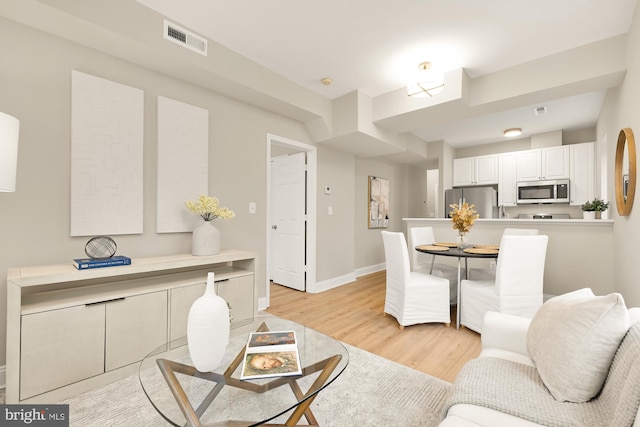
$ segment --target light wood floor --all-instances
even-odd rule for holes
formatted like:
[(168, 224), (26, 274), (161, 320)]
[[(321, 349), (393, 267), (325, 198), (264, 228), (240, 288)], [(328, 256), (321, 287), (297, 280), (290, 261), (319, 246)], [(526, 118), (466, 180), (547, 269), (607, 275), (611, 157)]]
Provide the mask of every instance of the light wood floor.
[(452, 308), (452, 323), (450, 328), (440, 324), (424, 324), (409, 326), (400, 331), (397, 321), (391, 316), (383, 314), (385, 291), (385, 272), (383, 271), (359, 278), (354, 282), (321, 293), (313, 294), (298, 291), (275, 284), (271, 284), (270, 306), (266, 311), (271, 314), (303, 324), (344, 342), (436, 377), (452, 382), (460, 369), (467, 361), (477, 356), (480, 351), (480, 335), (465, 328), (455, 329), (455, 308)]

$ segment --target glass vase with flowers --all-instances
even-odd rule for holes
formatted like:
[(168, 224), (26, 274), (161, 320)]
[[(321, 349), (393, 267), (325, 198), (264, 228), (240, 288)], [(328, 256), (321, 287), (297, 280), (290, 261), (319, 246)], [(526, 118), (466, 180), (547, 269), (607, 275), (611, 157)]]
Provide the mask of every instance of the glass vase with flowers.
[(475, 209), (475, 205), (465, 202), (460, 205), (456, 204), (451, 204), (450, 216), (452, 221), (453, 229), (458, 230), (458, 248), (463, 249), (469, 246), (466, 240), (466, 235), (472, 227), (476, 219), (478, 219), (479, 215)]

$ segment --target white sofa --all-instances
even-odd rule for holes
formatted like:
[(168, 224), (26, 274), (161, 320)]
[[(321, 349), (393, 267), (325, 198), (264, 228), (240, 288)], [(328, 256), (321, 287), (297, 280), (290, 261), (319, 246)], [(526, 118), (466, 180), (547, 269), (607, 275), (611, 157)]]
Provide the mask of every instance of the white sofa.
[[(469, 388), (469, 383), (465, 381), (465, 366), (456, 379), (447, 405), (445, 405), (441, 427), (490, 426), (528, 427), (543, 425), (575, 425), (582, 426), (609, 425), (613, 426), (626, 425), (640, 426), (638, 403), (640, 397), (640, 357), (640, 308), (628, 309), (630, 326), (617, 350), (601, 391), (590, 401), (586, 403), (558, 402), (539, 379), (535, 369), (526, 368), (533, 379), (525, 379), (525, 382), (538, 382), (536, 393), (526, 393), (519, 399), (517, 387), (500, 383), (499, 375), (489, 374), (479, 382), (477, 375), (472, 378), (476, 383), (473, 388), (476, 394), (485, 394), (484, 399), (492, 400), (497, 404), (479, 404), (471, 399), (471, 404), (454, 398), (456, 387)], [(535, 364), (529, 355), (527, 343), (527, 333), (532, 319), (496, 312), (489, 312), (485, 316), (482, 337), (482, 350), (478, 358), (495, 358), (495, 363), (516, 362), (510, 366), (522, 368), (522, 365), (535, 368)], [(628, 412), (627, 419), (635, 419), (632, 424), (628, 421), (619, 422), (609, 419), (604, 423), (582, 415), (581, 409), (598, 400), (606, 400), (606, 412), (617, 413), (624, 411)], [(535, 417), (540, 419), (533, 420), (530, 414), (521, 417), (517, 409), (513, 410), (508, 404), (515, 401), (526, 401), (532, 406)], [(566, 409), (572, 414), (569, 424), (566, 418), (547, 418), (549, 411)], [(631, 365), (624, 373), (612, 374), (614, 370), (620, 371), (620, 363)], [(548, 400), (544, 405), (531, 399), (534, 394)], [(628, 395), (637, 395), (631, 404), (626, 398)], [(629, 356), (625, 359), (620, 355), (625, 351), (636, 356)], [(621, 403), (623, 395), (625, 400)]]

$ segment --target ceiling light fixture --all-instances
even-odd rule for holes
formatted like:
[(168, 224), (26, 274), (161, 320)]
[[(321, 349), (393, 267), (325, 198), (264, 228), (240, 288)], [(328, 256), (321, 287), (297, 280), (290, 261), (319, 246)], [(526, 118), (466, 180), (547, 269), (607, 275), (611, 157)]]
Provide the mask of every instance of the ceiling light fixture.
[(504, 136), (507, 137), (513, 137), (518, 136), (522, 134), (522, 129), (520, 128), (511, 128), (504, 131)]
[(444, 75), (431, 67), (431, 62), (421, 62), (419, 66), (418, 72), (413, 75), (409, 80), (407, 86), (407, 90), (408, 96), (421, 97), (432, 96), (442, 91), (444, 87)]
[(328, 77), (326, 77), (321, 79), (321, 83), (325, 86), (328, 86), (332, 84), (332, 79)]

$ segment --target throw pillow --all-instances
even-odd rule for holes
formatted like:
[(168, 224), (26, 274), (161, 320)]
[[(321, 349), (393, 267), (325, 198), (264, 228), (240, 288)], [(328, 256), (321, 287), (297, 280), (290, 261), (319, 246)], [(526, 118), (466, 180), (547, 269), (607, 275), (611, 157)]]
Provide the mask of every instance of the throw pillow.
[(557, 401), (585, 402), (593, 398), (602, 388), (615, 353), (630, 325), (628, 312), (621, 294), (614, 293), (604, 296), (595, 296), (588, 288), (552, 298), (542, 305), (531, 321), (527, 336), (527, 348), (542, 380)]

